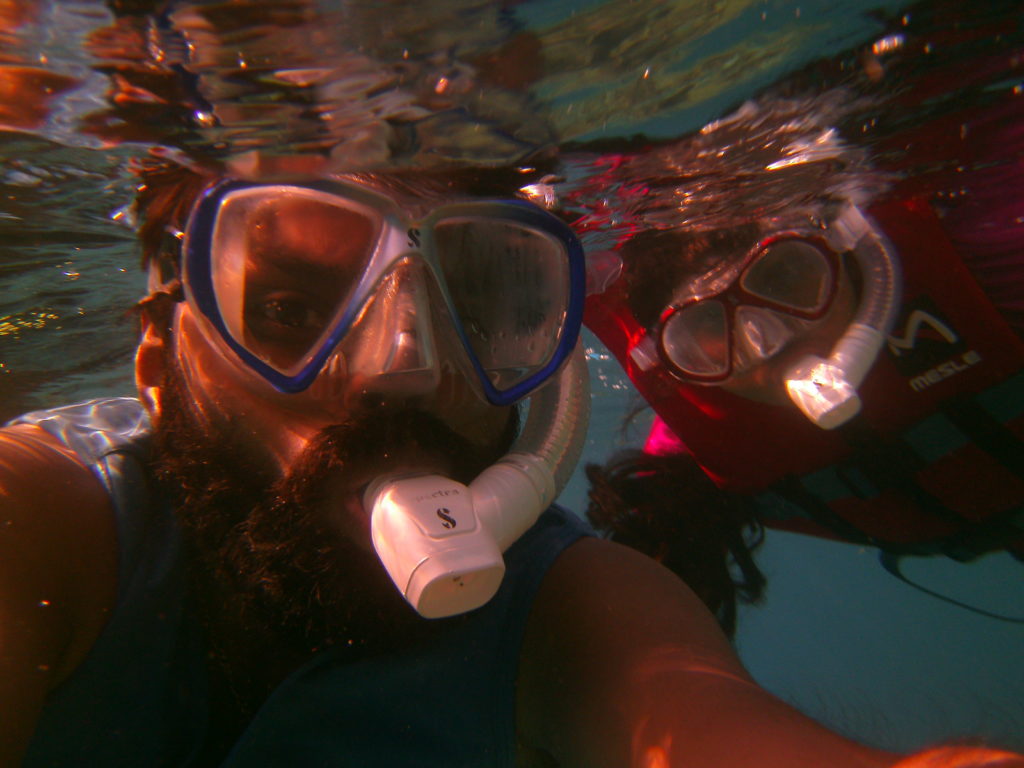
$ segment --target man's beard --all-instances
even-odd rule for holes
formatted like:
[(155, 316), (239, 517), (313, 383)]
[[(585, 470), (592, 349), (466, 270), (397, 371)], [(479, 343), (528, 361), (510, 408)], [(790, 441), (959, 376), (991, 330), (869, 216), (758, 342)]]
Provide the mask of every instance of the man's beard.
[(347, 477), (368, 477), (368, 471), (381, 471), (396, 452), (445, 457), (454, 479), (466, 483), (506, 453), (518, 429), (518, 416), (512, 412), (503, 433), (487, 446), (474, 445), (431, 415), (418, 411), (374, 411), (322, 430), (283, 478), (275, 478), (270, 472), (242, 459), (231, 439), (207, 429), (197, 422), (179, 369), (169, 361), (160, 416), (154, 428), (154, 474), (174, 506), (188, 545), (192, 596), (207, 629), (214, 672), (231, 691), (246, 718), (275, 684), (297, 664), (322, 647), (335, 647), (354, 657), (384, 651), (415, 641), (438, 626), (419, 617), (402, 598), (368, 544), (364, 527), (346, 532), (347, 510), (328, 518), (330, 502), (344, 503), (338, 492)]

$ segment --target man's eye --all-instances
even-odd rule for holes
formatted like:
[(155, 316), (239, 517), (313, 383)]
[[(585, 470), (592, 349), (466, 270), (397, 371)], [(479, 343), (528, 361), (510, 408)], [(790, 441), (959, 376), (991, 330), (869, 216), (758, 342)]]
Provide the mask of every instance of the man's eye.
[(251, 332), (268, 336), (276, 336), (282, 334), (292, 335), (298, 333), (303, 335), (320, 333), (328, 318), (314, 299), (301, 293), (277, 291), (260, 295), (257, 291), (251, 296), (246, 308), (246, 316)]
[(323, 324), (321, 315), (302, 301), (288, 298), (270, 298), (262, 303), (260, 310), (263, 317), (267, 320), (281, 326), (296, 329), (318, 328)]

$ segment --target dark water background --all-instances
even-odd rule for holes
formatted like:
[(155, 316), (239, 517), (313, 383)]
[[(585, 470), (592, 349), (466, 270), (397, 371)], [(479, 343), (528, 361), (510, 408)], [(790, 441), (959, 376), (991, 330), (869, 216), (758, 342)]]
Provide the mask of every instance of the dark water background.
[[(832, 111), (843, 138), (899, 184), (922, 178), (936, 202), (957, 202), (963, 163), (955, 138), (972, 115), (995, 114), (1012, 126), (1024, 100), (1024, 34), (1019, 3), (730, 1), (345, 3), (315, 2), (177, 3), (155, 23), (143, 13), (148, 3), (0, 1), (0, 418), (89, 396), (132, 393), (133, 320), (126, 311), (145, 288), (125, 212), (135, 186), (130, 163), (161, 146), (223, 160), (252, 148), (331, 152), (337, 164), (418, 165), (504, 161), (531, 147), (602, 140), (611, 148), (636, 134), (667, 140), (691, 133), (768, 90), (807, 100), (809, 110)], [(766, 686), (839, 729), (882, 746), (908, 748), (969, 732), (1024, 748), (1024, 628), (988, 620), (922, 596), (884, 574), (869, 551), (773, 532), (761, 556), (770, 584), (768, 602), (743, 614), (738, 645), (751, 670)], [(975, 564), (921, 563), (918, 575), (929, 584), (991, 608), (1024, 614), (1024, 581), (1020, 565), (998, 555)], [(621, 418), (634, 404), (627, 382), (597, 343), (589, 337), (595, 414), (586, 460), (603, 461), (611, 446), (635, 443), (644, 430), (620, 433)], [(563, 496), (570, 507), (582, 508), (585, 488), (578, 477)]]

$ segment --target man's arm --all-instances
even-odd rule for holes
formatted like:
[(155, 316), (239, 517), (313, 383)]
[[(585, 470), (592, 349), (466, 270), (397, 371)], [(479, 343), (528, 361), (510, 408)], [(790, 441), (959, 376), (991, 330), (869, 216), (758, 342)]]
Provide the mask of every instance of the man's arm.
[(46, 695), (78, 666), (102, 629), (116, 598), (117, 546), (113, 517), (107, 494), (97, 478), (70, 451), (38, 427), (25, 425), (0, 430), (0, 765), (17, 766), (29, 742)]
[(810, 768), (864, 768), (894, 765), (898, 756), (863, 747), (836, 735), (758, 687), (743, 668), (724, 635), (699, 599), (673, 574), (637, 552), (604, 540), (584, 539), (565, 552), (548, 573), (529, 621), (519, 673), (518, 718), (523, 742), (549, 753), (562, 768), (681, 768)]

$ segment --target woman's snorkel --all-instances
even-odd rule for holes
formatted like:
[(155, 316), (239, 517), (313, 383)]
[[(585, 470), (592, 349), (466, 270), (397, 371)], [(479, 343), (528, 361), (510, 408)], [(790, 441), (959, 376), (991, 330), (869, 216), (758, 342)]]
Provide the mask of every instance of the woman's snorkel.
[(861, 298), (855, 316), (826, 359), (811, 355), (801, 358), (784, 375), (785, 388), (792, 402), (816, 425), (824, 429), (832, 429), (848, 421), (860, 411), (861, 401), (857, 391), (876, 359), (895, 320), (901, 297), (901, 280), (898, 259), (894, 248), (876, 227), (872, 226), (855, 205), (847, 203), (829, 229), (829, 239), (838, 252), (851, 252), (861, 273)]

